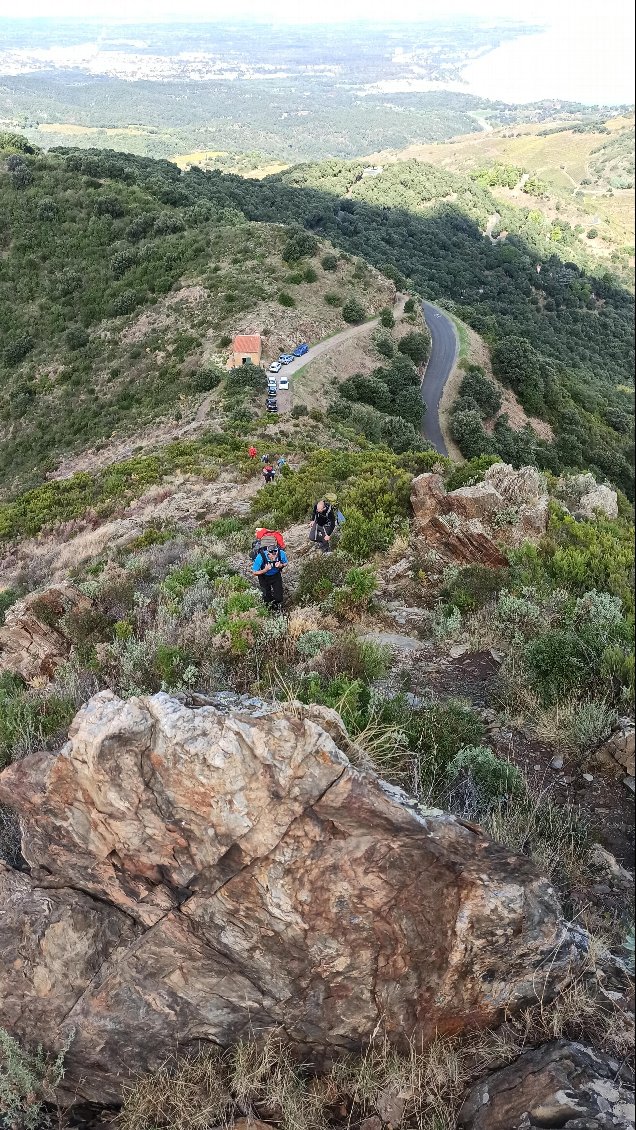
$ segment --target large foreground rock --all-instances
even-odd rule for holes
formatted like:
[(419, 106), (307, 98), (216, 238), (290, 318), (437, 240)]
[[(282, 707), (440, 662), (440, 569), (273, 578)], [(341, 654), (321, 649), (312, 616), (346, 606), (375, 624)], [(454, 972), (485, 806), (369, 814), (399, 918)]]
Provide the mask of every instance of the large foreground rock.
[(360, 1046), (382, 1025), (396, 1041), (483, 1026), (557, 988), (565, 975), (571, 952), (553, 889), (530, 865), (448, 814), (419, 811), (402, 793), (352, 766), (323, 726), (299, 710), (276, 710), (255, 702), (193, 709), (163, 694), (125, 701), (102, 691), (79, 712), (62, 752), (33, 754), (0, 775), (0, 800), (19, 812), (29, 873), (0, 871), (0, 902), (11, 909), (0, 925), (0, 1022), (19, 1037), (55, 1050), (71, 1038), (65, 1083), (89, 1100), (116, 1101), (128, 1073), (155, 1067), (178, 1046), (184, 1051), (201, 1039), (228, 1043), (249, 1032), (278, 1026), (300, 1047), (313, 1053)]
[(627, 1067), (609, 1059), (606, 1055), (576, 1043), (556, 1041), (543, 1047), (527, 1051), (511, 1064), (481, 1081), (474, 1087), (465, 1101), (459, 1116), (459, 1123), (463, 1130), (540, 1130), (547, 1127), (558, 1127), (564, 1130), (634, 1130), (634, 1102), (633, 1077)]

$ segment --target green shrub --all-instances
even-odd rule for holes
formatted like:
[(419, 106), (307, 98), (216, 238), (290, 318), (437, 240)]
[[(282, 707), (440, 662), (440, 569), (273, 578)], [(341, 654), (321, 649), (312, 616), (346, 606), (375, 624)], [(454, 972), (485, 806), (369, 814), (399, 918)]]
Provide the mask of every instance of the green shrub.
[(482, 369), (478, 366), (470, 366), (462, 380), (459, 391), (460, 398), (470, 397), (477, 403), (485, 418), (492, 417), (501, 408), (502, 400), (501, 395), (496, 385), (486, 377)]
[(305, 257), (314, 255), (318, 249), (318, 242), (316, 238), (302, 228), (293, 229), (283, 248), (282, 255), (283, 260), (289, 263), (296, 262)]
[(329, 291), (324, 294), (324, 300), (326, 304), (332, 307), (340, 307), (343, 303), (343, 299), (341, 295), (335, 292)]
[(385, 328), (390, 329), (394, 327), (395, 323), (395, 319), (392, 310), (388, 308), (383, 308), (380, 312), (380, 324)]
[(315, 703), (331, 707), (339, 712), (351, 733), (364, 727), (371, 702), (371, 690), (362, 680), (352, 680), (343, 674), (329, 679), (314, 673), (302, 680), (297, 692), (298, 699), (306, 704)]
[(410, 748), (416, 753), (420, 779), (425, 793), (433, 791), (434, 795), (445, 784), (447, 767), (460, 749), (481, 745), (484, 729), (482, 721), (472, 708), (460, 700), (450, 699), (443, 702), (434, 702), (413, 712), (406, 722)]
[(75, 351), (83, 348), (89, 343), (89, 335), (83, 327), (79, 326), (70, 327), (66, 334), (66, 343), (69, 349)]
[(183, 684), (192, 681), (188, 676), (195, 674), (195, 669), (190, 656), (182, 648), (164, 643), (157, 647), (154, 657), (154, 666), (161, 681), (162, 686), (167, 690), (178, 690), (182, 688)]
[(244, 532), (248, 524), (245, 519), (228, 516), (213, 520), (204, 527), (205, 531), (220, 539), (226, 538), (233, 534)]
[(367, 315), (366, 310), (358, 300), (354, 298), (349, 298), (343, 306), (342, 313), (344, 321), (351, 324), (359, 324), (363, 322)]
[(463, 613), (481, 608), (498, 595), (505, 584), (507, 579), (507, 571), (503, 569), (494, 569), (479, 565), (471, 565), (459, 570), (445, 586), (443, 594), (446, 599)]
[(378, 587), (377, 576), (372, 568), (354, 568), (347, 573), (342, 587), (333, 593), (331, 600), (334, 610), (346, 618), (358, 616), (369, 609), (374, 595)]
[(484, 480), (485, 471), (491, 466), (502, 461), (498, 455), (485, 454), (469, 460), (462, 464), (457, 464), (452, 467), (450, 475), (446, 478), (446, 490), (451, 491), (469, 485), (473, 485)]
[(288, 292), (282, 291), (278, 295), (278, 301), (280, 305), (285, 307), (292, 308), (296, 306), (296, 301)]
[(361, 563), (370, 559), (375, 553), (388, 549), (394, 539), (394, 531), (387, 523), (387, 517), (381, 513), (368, 518), (357, 509), (347, 505), (346, 522), (342, 530), (340, 542), (340, 548), (355, 561)]
[(429, 340), (428, 335), (420, 331), (412, 331), (402, 337), (398, 344), (398, 348), (399, 352), (409, 357), (418, 368), (422, 366), (428, 358), (429, 352)]
[(225, 372), (218, 367), (213, 365), (208, 365), (195, 371), (190, 378), (192, 390), (199, 392), (207, 392), (212, 390), (218, 386), (225, 377)]
[(300, 403), (293, 405), (291, 413), (292, 418), (297, 419), (308, 415), (309, 411), (307, 405)]
[(331, 272), (336, 271), (338, 266), (338, 259), (336, 255), (332, 254), (326, 254), (321, 260), (321, 264), (324, 270)]
[(15, 756), (24, 754), (46, 745), (48, 741), (67, 729), (76, 711), (75, 703), (71, 698), (55, 692), (29, 690), (17, 678), (5, 675), (0, 678), (0, 769), (10, 763)]
[(303, 273), (303, 281), (311, 284), (315, 283), (318, 279), (318, 275), (316, 271), (312, 266), (308, 266)]
[(529, 673), (532, 685), (544, 703), (550, 704), (567, 697), (582, 683), (587, 665), (584, 646), (580, 637), (573, 630), (555, 628), (541, 634), (527, 644), (524, 653), (525, 663)]
[[(64, 1057), (70, 1043), (70, 1039), (56, 1058), (49, 1057), (39, 1046), (34, 1052), (24, 1048), (4, 1028), (0, 1028), (0, 1115), (5, 1126), (22, 1130), (41, 1130), (54, 1124), (47, 1111), (47, 1105), (57, 1107), (55, 1090), (61, 1082), (64, 1074)], [(62, 1113), (58, 1108), (57, 1113), (61, 1125)]]
[(413, 297), (409, 297), (406, 301), (404, 307), (404, 313), (408, 315), (414, 313), (416, 309), (416, 302)]
[(386, 334), (378, 334), (374, 339), (374, 345), (377, 351), (384, 357), (390, 360), (395, 356), (396, 350), (396, 344), (393, 339), (393, 338)]
[(15, 589), (7, 588), (0, 591), (0, 627), (5, 623), (5, 615), (8, 610), (20, 597)]
[(333, 639), (332, 633), (325, 630), (311, 630), (302, 634), (298, 639), (296, 645), (299, 654), (306, 658), (312, 658), (329, 648)]
[(125, 548), (127, 553), (137, 552), (155, 545), (165, 544), (174, 537), (174, 531), (170, 530), (164, 530), (154, 527), (150, 527), (140, 535), (127, 544)]
[(344, 569), (341, 556), (336, 553), (315, 555), (307, 559), (300, 568), (296, 589), (295, 598), (299, 604), (321, 602), (327, 598), (342, 581), (344, 577)]
[(386, 674), (391, 661), (391, 650), (369, 641), (360, 640), (353, 634), (345, 634), (338, 637), (322, 654), (320, 660), (320, 672), (330, 678), (344, 675), (354, 680), (361, 680), (366, 683), (370, 683)]
[(497, 756), (490, 747), (480, 746), (462, 747), (446, 766), (445, 774), (448, 781), (453, 785), (463, 775), (468, 776), (477, 788), (481, 801), (486, 807), (496, 798), (519, 795), (524, 791), (525, 780), (522, 774), (514, 764)]

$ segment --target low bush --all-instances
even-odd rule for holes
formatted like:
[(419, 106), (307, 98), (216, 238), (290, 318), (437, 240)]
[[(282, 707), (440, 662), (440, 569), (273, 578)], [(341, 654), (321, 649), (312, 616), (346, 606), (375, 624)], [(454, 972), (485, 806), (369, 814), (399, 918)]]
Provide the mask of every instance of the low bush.
[[(493, 802), (503, 797), (512, 797), (522, 794), (525, 788), (525, 780), (522, 774), (514, 764), (497, 756), (491, 748), (483, 746), (462, 747), (446, 766), (445, 775), (453, 792), (457, 793), (460, 782), (474, 794), (471, 799), (478, 809), (472, 815), (481, 819), (489, 810)], [(451, 808), (456, 811), (457, 801), (455, 797), (454, 805), (451, 800)]]
[(353, 634), (345, 633), (337, 638), (321, 655), (317, 670), (328, 678), (345, 675), (354, 680), (361, 680), (366, 683), (371, 683), (386, 673), (391, 659), (391, 650), (371, 642), (361, 640)]
[(451, 471), (446, 480), (446, 490), (451, 491), (469, 485), (473, 485), (483, 481), (486, 470), (491, 466), (502, 461), (498, 455), (486, 454), (468, 460), (462, 464), (456, 464), (452, 466)]
[(402, 337), (398, 343), (398, 348), (399, 352), (409, 357), (418, 368), (426, 362), (429, 354), (430, 343), (428, 335), (420, 331), (412, 331)]
[(298, 639), (296, 643), (296, 647), (300, 655), (306, 658), (312, 658), (320, 654), (331, 646), (333, 640), (333, 636), (331, 632), (324, 630), (317, 629), (304, 632)]
[(347, 521), (343, 528), (340, 540), (340, 548), (357, 563), (364, 563), (374, 556), (378, 552), (388, 549), (394, 539), (395, 535), (385, 516), (381, 514), (368, 518), (357, 509), (347, 506)]
[(380, 312), (380, 324), (387, 329), (392, 329), (395, 324), (395, 319), (391, 309), (385, 307)]
[(16, 758), (48, 745), (51, 740), (55, 740), (65, 733), (76, 712), (76, 704), (71, 696), (52, 690), (34, 690), (26, 687), (20, 677), (5, 674), (0, 677), (0, 770)]
[(461, 382), (459, 394), (462, 398), (470, 397), (475, 401), (484, 417), (488, 418), (493, 416), (500, 410), (502, 402), (501, 395), (496, 385), (486, 377), (482, 367), (473, 365), (469, 367)]
[(363, 322), (368, 315), (363, 305), (356, 298), (350, 298), (344, 304), (342, 310), (342, 315), (345, 322), (352, 324), (359, 324)]
[(496, 570), (480, 565), (471, 565), (453, 572), (452, 576), (447, 580), (443, 590), (444, 598), (463, 613), (482, 608), (497, 596), (506, 583), (507, 575), (507, 570), (503, 569)]
[(298, 604), (319, 603), (325, 600), (344, 579), (345, 569), (343, 559), (339, 553), (321, 554), (306, 559), (299, 572), (295, 593), (295, 599)]
[(336, 255), (332, 254), (325, 254), (321, 260), (321, 265), (325, 271), (333, 272), (337, 270), (338, 264), (338, 259)]
[(5, 623), (5, 615), (8, 610), (19, 598), (18, 592), (15, 589), (7, 588), (0, 591), (0, 627)]
[(281, 291), (278, 295), (278, 301), (281, 306), (285, 307), (292, 308), (296, 306), (296, 301), (289, 293), (285, 291)]
[(341, 295), (335, 292), (329, 291), (324, 294), (324, 302), (328, 305), (332, 307), (338, 307), (343, 305), (343, 299)]
[(372, 568), (354, 568), (347, 573), (341, 587), (332, 595), (331, 602), (335, 611), (346, 618), (358, 616), (369, 609), (378, 586), (377, 576)]
[(410, 747), (416, 755), (419, 780), (423, 795), (436, 796), (443, 794), (448, 766), (461, 749), (481, 745), (484, 729), (482, 721), (471, 707), (459, 699), (449, 699), (443, 702), (435, 701), (414, 711), (405, 721)]
[(57, 1057), (48, 1056), (40, 1047), (33, 1051), (22, 1046), (4, 1028), (0, 1028), (0, 1115), (5, 1126), (22, 1130), (43, 1130), (54, 1125), (53, 1117), (48, 1114), (55, 1112), (55, 1124), (62, 1125), (63, 1114), (57, 1103), (56, 1090), (64, 1076), (64, 1058), (72, 1036)]

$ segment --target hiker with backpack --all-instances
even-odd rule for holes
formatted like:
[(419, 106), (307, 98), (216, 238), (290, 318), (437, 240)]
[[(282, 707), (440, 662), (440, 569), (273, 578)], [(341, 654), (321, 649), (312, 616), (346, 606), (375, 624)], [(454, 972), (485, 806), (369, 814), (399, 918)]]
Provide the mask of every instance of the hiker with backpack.
[(262, 469), (262, 474), (266, 485), (274, 481), (275, 477), (275, 472), (274, 468), (270, 462), (266, 462)]
[(288, 562), (284, 549), (284, 540), (279, 532), (266, 531), (261, 529), (256, 531), (256, 535), (252, 550), (252, 573), (257, 577), (263, 600), (268, 610), (272, 612), (282, 612), (283, 595), (282, 573)]
[(331, 539), (336, 529), (338, 523), (337, 510), (330, 500), (322, 498), (316, 503), (313, 509), (310, 525), (309, 539), (319, 546), (322, 552), (331, 552)]

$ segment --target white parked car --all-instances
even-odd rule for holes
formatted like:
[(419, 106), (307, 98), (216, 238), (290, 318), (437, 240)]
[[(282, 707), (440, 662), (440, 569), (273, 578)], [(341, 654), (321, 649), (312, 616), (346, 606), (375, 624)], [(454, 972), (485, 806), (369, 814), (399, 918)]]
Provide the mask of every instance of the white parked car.
[(289, 380), (287, 376), (280, 376), (278, 383), (278, 387), (279, 391), (289, 391)]
[(269, 367), (269, 373), (279, 373), (282, 367), (280, 361), (273, 361)]

